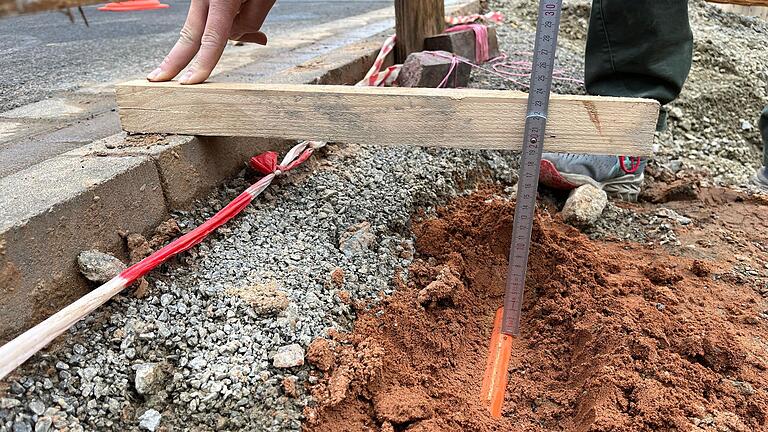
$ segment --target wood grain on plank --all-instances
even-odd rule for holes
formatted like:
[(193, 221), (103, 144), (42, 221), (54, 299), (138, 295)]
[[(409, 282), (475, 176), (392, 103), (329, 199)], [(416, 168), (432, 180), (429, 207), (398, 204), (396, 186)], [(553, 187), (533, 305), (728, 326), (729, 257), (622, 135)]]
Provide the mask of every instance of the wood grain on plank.
[[(342, 86), (219, 83), (183, 86), (174, 82), (156, 83), (134, 81), (117, 86), (117, 99), (123, 128), (128, 132), (182, 134), (216, 136), (251, 136), (292, 139), (306, 139), (363, 144), (428, 146), (455, 148), (521, 150), (528, 94), (511, 91), (461, 89), (381, 88)], [(545, 143), (545, 151), (596, 154), (650, 155), (659, 107), (655, 100), (605, 97), (553, 95)]]
[(749, 6), (768, 6), (768, 0), (706, 0), (712, 3), (730, 4), (734, 5)]
[(768, 0), (765, 0), (760, 6), (752, 5), (746, 5), (728, 4), (716, 3), (715, 5), (721, 9), (725, 11), (745, 16), (754, 16), (759, 17), (763, 19), (768, 19)]

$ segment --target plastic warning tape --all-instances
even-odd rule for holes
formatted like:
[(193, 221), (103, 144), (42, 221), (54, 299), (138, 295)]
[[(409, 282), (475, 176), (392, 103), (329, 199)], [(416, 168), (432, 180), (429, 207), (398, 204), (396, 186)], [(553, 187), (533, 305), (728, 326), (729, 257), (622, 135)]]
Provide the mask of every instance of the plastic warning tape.
[(494, 11), (484, 14), (475, 14), (463, 16), (452, 16), (446, 17), (446, 24), (453, 26), (454, 25), (467, 24), (479, 21), (491, 22), (496, 23), (501, 23), (504, 19), (504, 15), (500, 12)]

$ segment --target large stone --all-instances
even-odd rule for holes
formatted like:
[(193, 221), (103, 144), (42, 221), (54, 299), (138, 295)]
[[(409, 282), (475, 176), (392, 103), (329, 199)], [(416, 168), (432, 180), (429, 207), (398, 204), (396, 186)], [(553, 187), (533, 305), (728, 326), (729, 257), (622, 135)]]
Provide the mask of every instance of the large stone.
[(590, 184), (586, 184), (572, 191), (563, 208), (561, 213), (564, 220), (568, 223), (577, 226), (588, 226), (594, 224), (600, 217), (608, 202), (608, 198), (606, 192)]
[(466, 87), (469, 81), (471, 73), (471, 66), (460, 61), (452, 71), (452, 55), (444, 51), (437, 51), (435, 52), (419, 52), (410, 54), (407, 59), (402, 68), (398, 78), (398, 84), (403, 87), (419, 87), (436, 88), (446, 79), (445, 87), (455, 88), (456, 87)]
[(279, 290), (275, 282), (271, 281), (266, 283), (257, 283), (240, 287), (234, 287), (227, 290), (227, 294), (233, 295), (239, 297), (252, 306), (257, 314), (266, 316), (278, 314), (283, 311), (289, 306), (290, 300), (285, 292)]
[(148, 431), (153, 432), (157, 429), (162, 419), (162, 415), (157, 411), (153, 409), (147, 409), (139, 418), (139, 427), (143, 429)]
[(144, 395), (154, 394), (159, 388), (164, 376), (164, 373), (160, 364), (158, 363), (145, 363), (136, 366), (136, 372), (134, 382), (135, 387), (138, 393)]
[(115, 257), (96, 250), (89, 250), (81, 252), (78, 256), (78, 263), (81, 273), (90, 281), (98, 283), (104, 283), (115, 277), (126, 268), (125, 264)]
[(35, 425), (34, 431), (37, 432), (48, 432), (51, 428), (53, 424), (51, 417), (43, 416), (38, 419)]
[[(461, 31), (446, 33), (430, 37), (425, 39), (425, 49), (429, 51), (445, 51), (453, 53), (473, 62), (477, 62), (476, 53), (476, 38), (474, 30), (469, 29)], [(499, 51), (496, 31), (494, 27), (488, 27), (488, 33), (489, 55), (491, 59), (499, 56)]]
[(288, 368), (300, 366), (304, 365), (304, 359), (305, 353), (303, 348), (297, 344), (293, 344), (280, 347), (273, 359), (273, 366), (279, 368)]
[(339, 249), (347, 256), (354, 256), (369, 250), (376, 240), (376, 236), (371, 232), (371, 224), (368, 222), (362, 222), (348, 228), (345, 232), (340, 235), (339, 244)]

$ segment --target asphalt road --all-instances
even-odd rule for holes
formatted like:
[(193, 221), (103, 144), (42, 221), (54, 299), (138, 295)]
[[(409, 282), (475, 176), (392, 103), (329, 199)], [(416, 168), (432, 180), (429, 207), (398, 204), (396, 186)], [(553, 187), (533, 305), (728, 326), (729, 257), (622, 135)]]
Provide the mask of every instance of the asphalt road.
[[(115, 13), (98, 11), (95, 6), (83, 8), (90, 26), (86, 27), (78, 15), (76, 23), (72, 24), (64, 14), (56, 12), (5, 18), (0, 18), (0, 112), (44, 99), (59, 91), (74, 90), (84, 84), (108, 82), (147, 73), (157, 65), (175, 42), (187, 12), (189, 1), (163, 0), (170, 8), (150, 11)], [(265, 24), (265, 32), (272, 36), (293, 32), (299, 34), (305, 27), (364, 13), (391, 5), (393, 0), (279, 0)]]

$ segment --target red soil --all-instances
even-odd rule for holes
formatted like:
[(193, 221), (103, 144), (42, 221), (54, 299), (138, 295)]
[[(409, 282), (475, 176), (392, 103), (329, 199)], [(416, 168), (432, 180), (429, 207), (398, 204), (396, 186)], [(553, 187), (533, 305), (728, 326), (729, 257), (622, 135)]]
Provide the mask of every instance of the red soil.
[[(414, 224), (419, 256), (412, 266), (407, 284), (369, 311), (360, 313), (353, 334), (334, 335), (331, 341), (314, 343), (309, 360), (321, 366), (321, 383), (312, 390), (318, 405), (307, 410), (306, 431), (550, 431), (765, 430), (768, 410), (768, 325), (761, 315), (764, 299), (751, 287), (734, 277), (726, 260), (697, 259), (674, 256), (664, 249), (628, 243), (593, 242), (545, 210), (540, 211), (533, 237), (521, 338), (515, 342), (502, 421), (492, 419), (478, 401), (494, 314), (501, 304), (514, 205), (489, 193), (477, 193), (438, 211), (438, 217)], [(734, 206), (757, 226), (725, 233), (732, 236), (749, 233), (761, 260), (768, 260), (765, 206), (731, 201), (708, 205)], [(689, 229), (689, 235), (716, 240), (724, 230), (721, 222), (710, 220)], [(725, 248), (708, 252), (733, 255), (734, 251)]]

